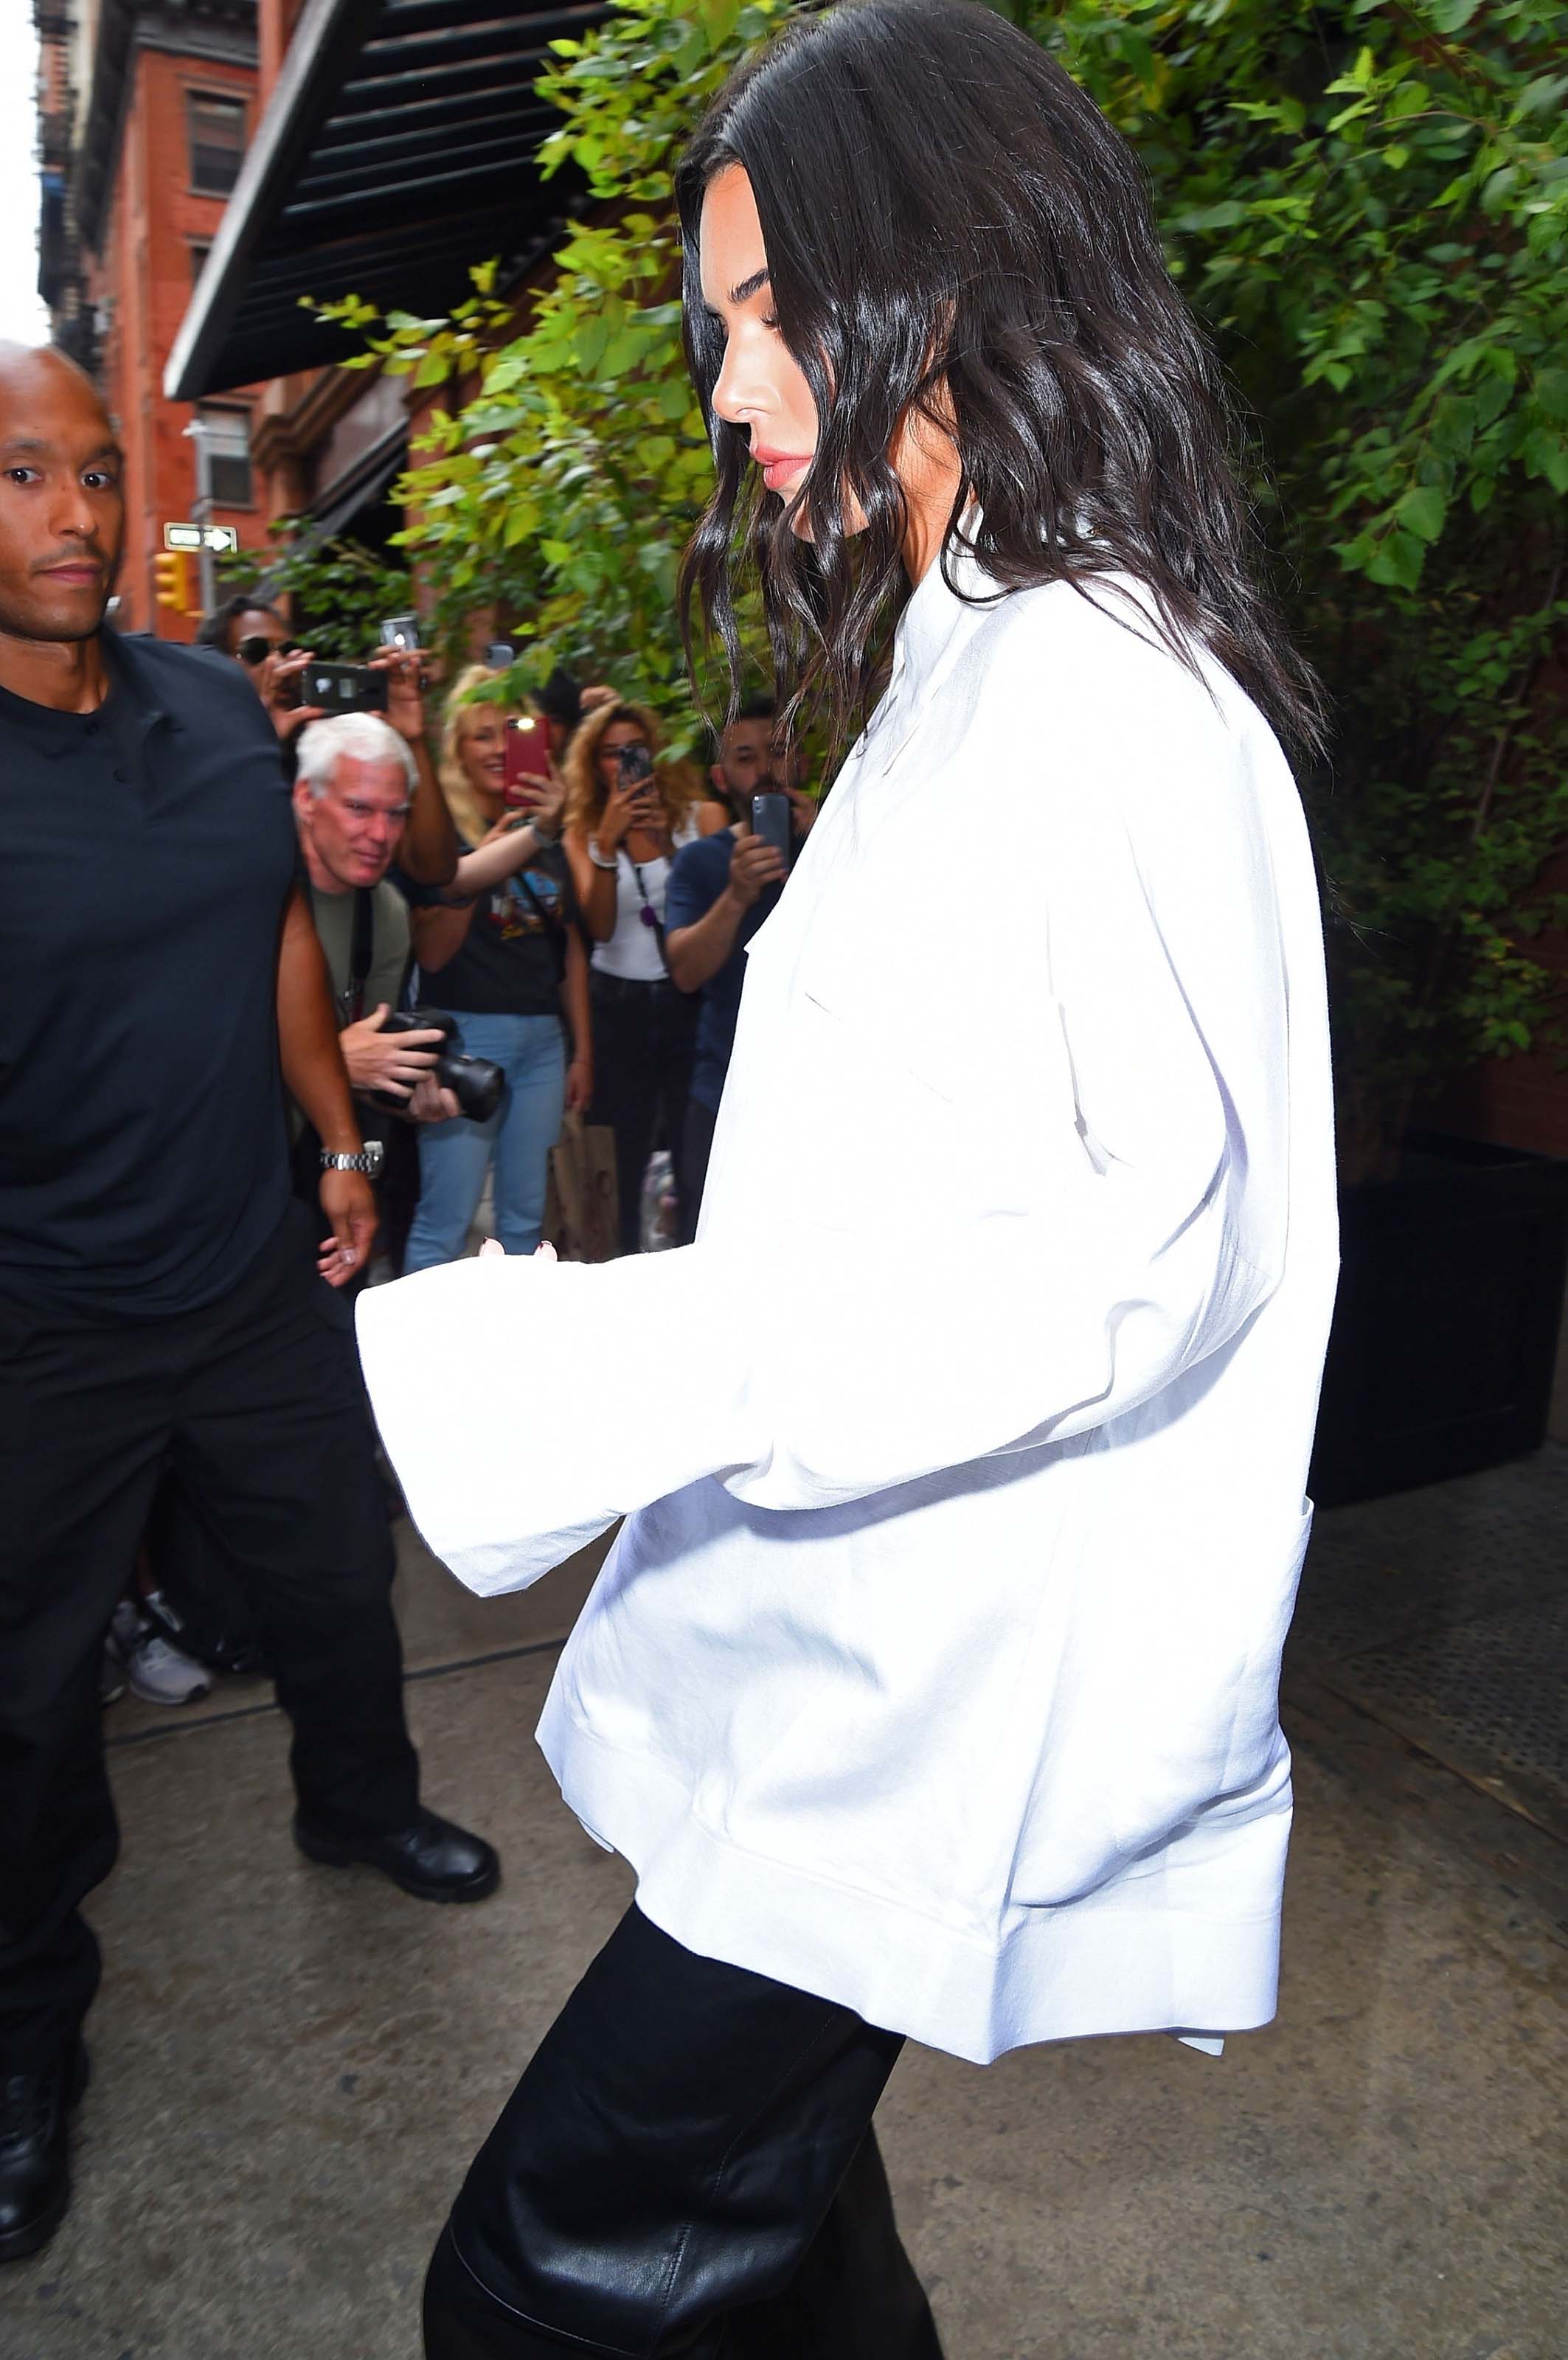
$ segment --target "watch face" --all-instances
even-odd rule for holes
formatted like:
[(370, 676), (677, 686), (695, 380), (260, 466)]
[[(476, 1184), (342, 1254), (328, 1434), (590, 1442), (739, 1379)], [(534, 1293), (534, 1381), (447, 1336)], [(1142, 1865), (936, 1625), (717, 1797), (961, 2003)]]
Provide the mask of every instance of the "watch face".
[(366, 1170), (368, 1175), (373, 1178), (378, 1176), (383, 1166), (385, 1153), (384, 1143), (379, 1140), (373, 1139), (365, 1143)]

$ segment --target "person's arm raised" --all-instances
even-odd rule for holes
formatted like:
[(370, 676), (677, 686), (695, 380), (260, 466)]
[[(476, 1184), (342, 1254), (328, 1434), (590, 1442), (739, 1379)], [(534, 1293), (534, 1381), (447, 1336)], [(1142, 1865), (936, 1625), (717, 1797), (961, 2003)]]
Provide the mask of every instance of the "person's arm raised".
[(734, 950), (742, 919), (768, 886), (782, 882), (787, 871), (776, 847), (749, 834), (737, 841), (726, 885), (703, 917), (666, 934), (665, 954), (671, 978), (684, 993), (696, 992), (720, 970)]
[(388, 687), (387, 720), (409, 746), (418, 776), (398, 857), (401, 869), (417, 882), (440, 888), (451, 883), (457, 863), (459, 840), (433, 765), (426, 733), (419, 654), (381, 651), (369, 659), (369, 668), (386, 673)]

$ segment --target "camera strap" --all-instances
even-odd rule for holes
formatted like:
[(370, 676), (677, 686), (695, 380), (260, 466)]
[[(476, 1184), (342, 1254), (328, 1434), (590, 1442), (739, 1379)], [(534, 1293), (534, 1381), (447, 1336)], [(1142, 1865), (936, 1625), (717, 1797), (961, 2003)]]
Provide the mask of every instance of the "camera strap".
[(365, 985), (372, 964), (374, 942), (374, 895), (371, 889), (358, 887), (355, 891), (350, 957), (350, 985), (347, 996), (351, 1022), (359, 1022), (364, 1013)]

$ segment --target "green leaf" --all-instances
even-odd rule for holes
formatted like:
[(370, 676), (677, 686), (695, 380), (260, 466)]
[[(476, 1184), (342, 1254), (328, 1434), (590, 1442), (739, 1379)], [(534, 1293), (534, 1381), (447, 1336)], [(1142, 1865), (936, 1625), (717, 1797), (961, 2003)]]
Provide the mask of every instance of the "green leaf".
[(1407, 492), (1397, 504), (1395, 513), (1400, 527), (1425, 543), (1434, 543), (1441, 536), (1446, 513), (1446, 501), (1442, 492), (1431, 486), (1417, 486)]
[(1370, 558), (1365, 570), (1369, 579), (1379, 584), (1413, 590), (1419, 586), (1425, 560), (1425, 549), (1420, 540), (1408, 532), (1397, 530), (1386, 535)]
[(1536, 372), (1531, 388), (1536, 403), (1548, 417), (1559, 420), (1568, 420), (1568, 367), (1549, 367)]
[(1568, 439), (1552, 428), (1538, 427), (1526, 435), (1521, 445), (1520, 455), (1528, 474), (1533, 477), (1545, 476), (1558, 494), (1568, 494)]

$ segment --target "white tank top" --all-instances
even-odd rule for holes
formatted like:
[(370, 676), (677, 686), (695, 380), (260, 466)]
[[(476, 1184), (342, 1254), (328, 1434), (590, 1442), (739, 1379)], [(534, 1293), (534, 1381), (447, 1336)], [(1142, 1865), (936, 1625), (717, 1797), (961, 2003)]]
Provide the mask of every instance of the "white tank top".
[[(663, 925), (670, 859), (663, 858), (634, 864), (623, 845), (618, 856), (616, 927), (610, 938), (594, 946), (590, 962), (597, 970), (625, 980), (663, 981), (667, 972), (660, 952), (658, 934), (642, 917), (644, 901)], [(673, 845), (677, 850), (697, 836), (695, 825), (685, 824), (673, 833)]]

